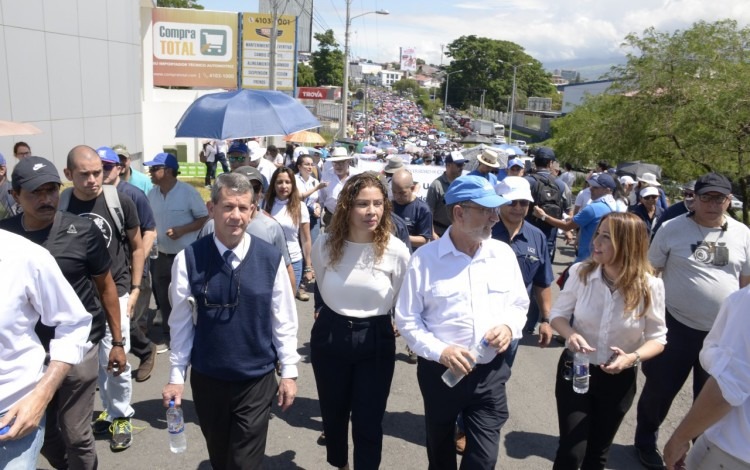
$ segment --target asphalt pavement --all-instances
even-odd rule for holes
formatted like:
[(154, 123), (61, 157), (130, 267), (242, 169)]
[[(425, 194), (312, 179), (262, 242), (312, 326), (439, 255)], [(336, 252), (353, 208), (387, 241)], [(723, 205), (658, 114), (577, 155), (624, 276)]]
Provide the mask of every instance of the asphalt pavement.
[[(502, 431), (499, 458), (496, 468), (530, 470), (551, 468), (558, 441), (557, 415), (554, 394), (555, 368), (563, 346), (553, 341), (549, 348), (538, 348), (536, 334), (524, 338), (519, 347), (511, 378), (507, 386), (510, 416)], [(132, 404), (135, 410), (133, 445), (128, 449), (118, 453), (110, 452), (107, 437), (97, 439), (100, 469), (130, 468), (149, 469), (179, 468), (207, 470), (211, 468), (204, 440), (197, 423), (189, 385), (183, 400), (188, 447), (184, 454), (170, 454), (161, 391), (168, 378), (168, 354), (160, 354), (150, 380), (142, 383), (134, 383)], [(330, 469), (325, 460), (325, 448), (316, 443), (322, 427), (314, 379), (309, 357), (309, 337), (313, 321), (312, 302), (297, 302), (300, 327), (298, 343), (302, 359), (299, 365), (298, 395), (292, 407), (283, 413), (275, 406), (270, 424), (264, 469)], [(381, 469), (427, 469), (422, 400), (416, 378), (416, 366), (408, 363), (403, 338), (397, 340), (397, 361), (387, 410), (383, 424), (385, 435)], [(639, 373), (638, 392), (634, 404), (621, 426), (612, 447), (607, 469), (628, 470), (641, 468), (632, 445), (635, 426), (635, 408), (643, 383), (643, 375)], [(659, 443), (661, 449), (691, 405), (691, 377), (676, 399), (662, 428)], [(572, 251), (560, 243), (554, 271), (559, 274), (571, 260)], [(41, 456), (37, 468), (52, 469), (47, 461)], [(95, 416), (101, 409), (101, 401), (97, 398)], [(131, 355), (130, 362), (137, 368), (138, 360)], [(558, 290), (554, 284), (554, 297)]]

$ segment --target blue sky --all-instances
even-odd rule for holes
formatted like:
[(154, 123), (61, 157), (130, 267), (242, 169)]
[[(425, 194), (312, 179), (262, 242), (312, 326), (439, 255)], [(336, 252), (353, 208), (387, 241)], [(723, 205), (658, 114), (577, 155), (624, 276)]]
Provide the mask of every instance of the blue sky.
[[(447, 44), (461, 36), (470, 34), (515, 42), (525, 48), (528, 53), (548, 66), (554, 67), (564, 64), (612, 62), (625, 55), (620, 45), (629, 32), (639, 33), (651, 26), (663, 31), (689, 28), (692, 23), (699, 20), (711, 21), (731, 17), (744, 25), (750, 24), (750, 1), (746, 0), (457, 0), (352, 0), (351, 15), (382, 9), (390, 11), (388, 16), (368, 15), (352, 20), (351, 57), (363, 57), (379, 62), (398, 60), (398, 46), (415, 46), (418, 56), (430, 63), (440, 63), (442, 44)], [(345, 21), (345, 0), (315, 0), (313, 33), (331, 28), (343, 46)], [(197, 0), (208, 10), (231, 11), (258, 11), (258, 0)]]

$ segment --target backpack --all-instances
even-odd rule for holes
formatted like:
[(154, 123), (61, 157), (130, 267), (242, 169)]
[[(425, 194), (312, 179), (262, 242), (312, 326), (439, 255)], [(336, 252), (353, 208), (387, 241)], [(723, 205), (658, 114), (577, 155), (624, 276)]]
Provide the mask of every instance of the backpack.
[(536, 182), (536, 185), (534, 186), (532, 196), (534, 200), (534, 205), (542, 208), (548, 216), (558, 219), (562, 219), (562, 193), (557, 185), (553, 176), (549, 175), (542, 175), (535, 173), (530, 175)]
[[(103, 192), (105, 197), (105, 201), (111, 217), (113, 219), (116, 226), (118, 236), (121, 241), (127, 240), (127, 235), (124, 228), (125, 221), (123, 212), (117, 189), (111, 185), (103, 185)], [(60, 211), (67, 211), (70, 203), (73, 188), (66, 188), (61, 194), (58, 209)]]

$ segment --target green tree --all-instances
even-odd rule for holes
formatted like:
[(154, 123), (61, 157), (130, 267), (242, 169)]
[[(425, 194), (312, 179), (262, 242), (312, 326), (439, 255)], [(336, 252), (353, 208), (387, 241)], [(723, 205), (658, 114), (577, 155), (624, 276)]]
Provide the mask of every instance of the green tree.
[(419, 94), (420, 87), (417, 81), (413, 79), (402, 78), (396, 82), (392, 85), (392, 89), (402, 94), (409, 92), (415, 97)]
[(157, 6), (160, 7), (179, 8), (183, 8), (203, 10), (204, 8), (203, 6), (197, 3), (197, 0), (157, 0)]
[[(526, 97), (531, 96), (552, 97), (556, 90), (551, 84), (550, 75), (543, 70), (541, 63), (525, 53), (522, 47), (512, 42), (479, 37), (473, 35), (460, 37), (447, 45), (446, 55), (454, 59), (446, 69), (447, 73), (462, 70), (462, 72), (451, 75), (448, 102), (454, 106), (479, 105), (483, 90), (485, 90), (485, 108), (506, 110), (508, 98), (511, 94), (513, 78), (513, 65), (518, 65), (516, 76), (516, 96)], [(440, 94), (445, 95), (444, 83)]]
[(339, 49), (339, 45), (336, 41), (333, 32), (330, 28), (323, 33), (315, 33), (314, 38), (318, 43), (318, 49), (311, 54), (311, 65), (314, 71), (315, 81), (317, 85), (326, 85), (343, 86), (343, 63), (344, 59), (343, 52)]
[(750, 161), (750, 107), (747, 102), (750, 93), (750, 27), (740, 28), (734, 20), (724, 20), (713, 23), (701, 22), (693, 24), (690, 29), (669, 34), (649, 28), (640, 36), (633, 34), (627, 36), (623, 45), (629, 50), (626, 64), (612, 69), (609, 75), (615, 81), (608, 94), (590, 98), (568, 116), (554, 123), (552, 143), (563, 157), (574, 160), (604, 158), (614, 161), (643, 160), (661, 165), (669, 177), (683, 181), (709, 171), (718, 171), (732, 178), (737, 187), (736, 191), (745, 200), (743, 220), (748, 223), (748, 165)]
[(297, 86), (302, 87), (311, 87), (316, 85), (315, 73), (312, 67), (306, 64), (300, 63), (297, 68)]

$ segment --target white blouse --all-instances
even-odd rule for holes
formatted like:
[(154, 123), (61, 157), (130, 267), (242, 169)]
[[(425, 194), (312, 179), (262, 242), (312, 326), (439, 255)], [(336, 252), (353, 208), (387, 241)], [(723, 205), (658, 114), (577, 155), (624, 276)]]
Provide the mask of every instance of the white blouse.
[(635, 312), (624, 313), (624, 299), (619, 291), (611, 292), (601, 277), (601, 267), (590, 273), (586, 285), (581, 281), (578, 274), (583, 263), (577, 263), (571, 266), (568, 279), (563, 290), (559, 295), (551, 311), (550, 320), (561, 317), (567, 320), (573, 319), (573, 327), (596, 351), (590, 354), (590, 362), (596, 364), (606, 363), (611, 353), (610, 346), (618, 347), (627, 353), (631, 353), (646, 341), (655, 340), (662, 344), (666, 344), (665, 302), (663, 281), (653, 276), (648, 277), (649, 288), (651, 292), (651, 305), (640, 319), (635, 317)]
[(299, 240), (299, 230), (301, 225), (310, 222), (309, 213), (304, 205), (300, 204), (300, 209), (301, 215), (299, 225), (295, 225), (291, 216), (288, 212), (288, 199), (283, 201), (276, 199), (270, 213), (273, 218), (278, 221), (282, 228), (286, 239), (290, 258), (293, 263), (302, 259), (302, 252)]
[(375, 264), (375, 256), (372, 243), (361, 243), (345, 242), (342, 259), (334, 266), (329, 265), (329, 255), (326, 246), (327, 235), (320, 235), (313, 246), (311, 257), (317, 284), (322, 297), (327, 306), (341, 315), (362, 318), (388, 314), (393, 307), (403, 280), (410, 254), (403, 242), (394, 236), (390, 237), (385, 253), (379, 262)]
[[(295, 175), (297, 182), (297, 188), (299, 193), (301, 194), (315, 188), (319, 182), (316, 178), (311, 175), (308, 178), (306, 182), (301, 175)], [(304, 202), (311, 210), (314, 209), (314, 206), (318, 201), (319, 196), (318, 195), (319, 191), (315, 191), (304, 200)]]

